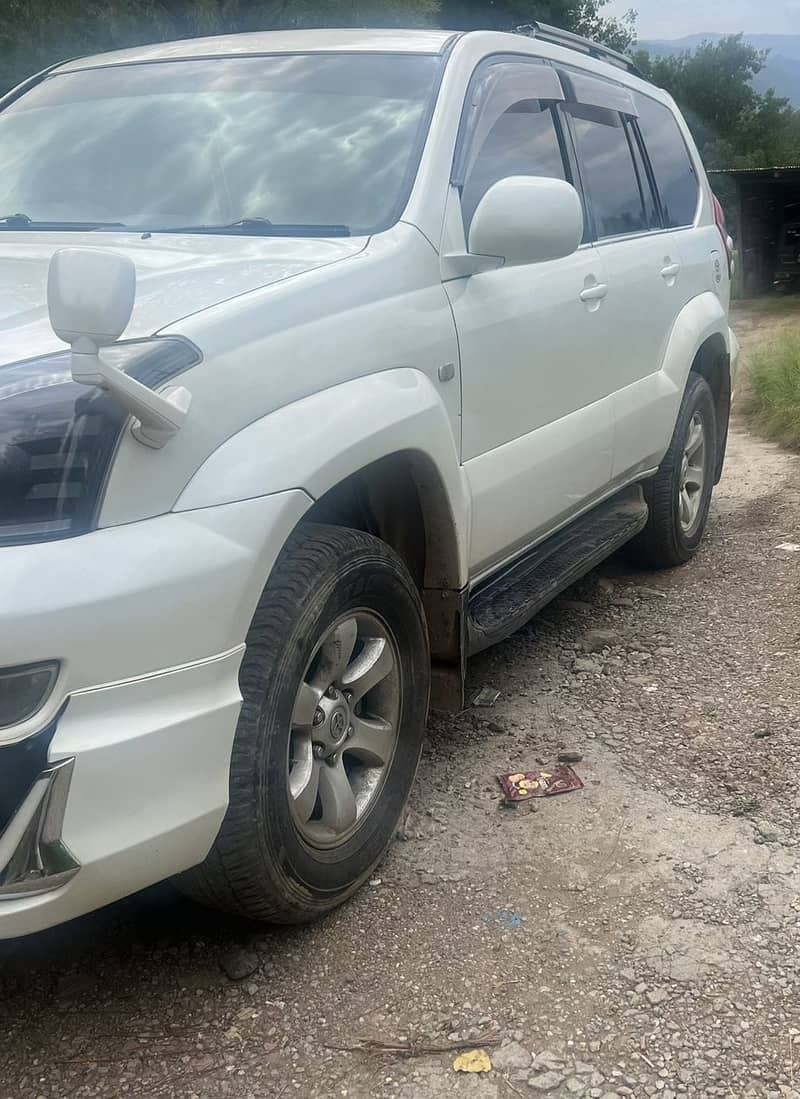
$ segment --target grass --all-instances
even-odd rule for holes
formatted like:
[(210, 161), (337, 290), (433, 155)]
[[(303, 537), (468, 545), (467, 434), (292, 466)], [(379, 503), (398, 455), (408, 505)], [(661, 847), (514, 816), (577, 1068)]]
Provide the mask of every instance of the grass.
[(749, 365), (749, 412), (757, 429), (767, 437), (793, 449), (800, 450), (800, 331), (791, 330), (777, 337), (763, 348), (751, 355)]

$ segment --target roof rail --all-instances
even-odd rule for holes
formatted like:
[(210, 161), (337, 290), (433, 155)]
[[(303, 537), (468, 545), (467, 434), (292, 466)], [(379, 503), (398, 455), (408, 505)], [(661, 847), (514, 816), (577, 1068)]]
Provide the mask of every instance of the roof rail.
[(521, 34), (575, 50), (598, 59), (607, 61), (638, 76), (643, 76), (630, 57), (620, 52), (586, 37), (537, 21), (515, 27), (515, 33)]

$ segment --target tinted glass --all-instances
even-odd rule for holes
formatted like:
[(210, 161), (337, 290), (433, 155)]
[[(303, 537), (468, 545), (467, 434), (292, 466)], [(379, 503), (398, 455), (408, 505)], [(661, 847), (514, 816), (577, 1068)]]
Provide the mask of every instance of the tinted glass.
[(648, 227), (640, 189), (625, 128), (620, 114), (605, 109), (572, 105), (568, 108), (572, 119), (583, 182), (593, 212), (596, 234), (599, 238), (644, 231)]
[(275, 224), (348, 226), (352, 233), (366, 233), (388, 226), (399, 214), (412, 179), (440, 60), (434, 56), (337, 54), (231, 58), (122, 66), (56, 75), (44, 81), (0, 113), (0, 217), (20, 212), (35, 220), (121, 222), (139, 229), (227, 223), (243, 218), (267, 218)]
[(493, 184), (506, 177), (518, 175), (567, 179), (553, 111), (548, 107), (542, 107), (538, 101), (527, 100), (516, 104), (499, 117), (483, 142), (462, 191), (462, 204), (465, 226), (468, 227), (479, 201)]
[(639, 117), (638, 122), (652, 167), (661, 202), (666, 227), (690, 226), (694, 221), (698, 197), (698, 183), (686, 145), (675, 118), (669, 108), (646, 96), (637, 94), (635, 98)]
[(641, 149), (640, 142), (630, 122), (626, 122), (630, 146), (632, 150), (637, 174), (645, 204), (647, 221), (650, 228), (661, 228), (661, 221), (655, 195), (650, 178), (647, 171)]

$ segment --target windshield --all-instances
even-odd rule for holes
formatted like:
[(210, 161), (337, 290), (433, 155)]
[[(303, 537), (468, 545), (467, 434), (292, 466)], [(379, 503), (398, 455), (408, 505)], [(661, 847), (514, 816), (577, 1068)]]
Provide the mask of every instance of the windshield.
[(285, 231), (323, 235), (327, 225), (333, 233), (367, 234), (389, 227), (401, 214), (416, 170), (440, 63), (439, 57), (395, 54), (311, 54), (226, 58), (123, 65), (52, 75), (0, 113), (0, 220), (0, 228), (31, 229), (64, 222), (63, 227), (124, 225), (140, 231), (224, 227), (241, 232)]

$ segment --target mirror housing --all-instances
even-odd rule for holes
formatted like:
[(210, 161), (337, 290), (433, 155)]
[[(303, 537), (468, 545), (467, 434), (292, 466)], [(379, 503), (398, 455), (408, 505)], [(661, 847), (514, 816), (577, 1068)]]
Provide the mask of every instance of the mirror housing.
[(476, 256), (500, 257), (506, 266), (529, 264), (562, 258), (573, 253), (581, 243), (583, 232), (583, 211), (578, 193), (572, 185), (562, 180), (542, 177), (514, 176), (504, 178), (491, 186), (480, 201), (474, 213), (469, 232), (469, 254)]
[(110, 251), (86, 248), (68, 248), (55, 251), (48, 268), (47, 301), (51, 325), (58, 337), (72, 346), (74, 353), (96, 355), (99, 348), (115, 342), (127, 327), (133, 310), (136, 291), (135, 265), (129, 257)]

